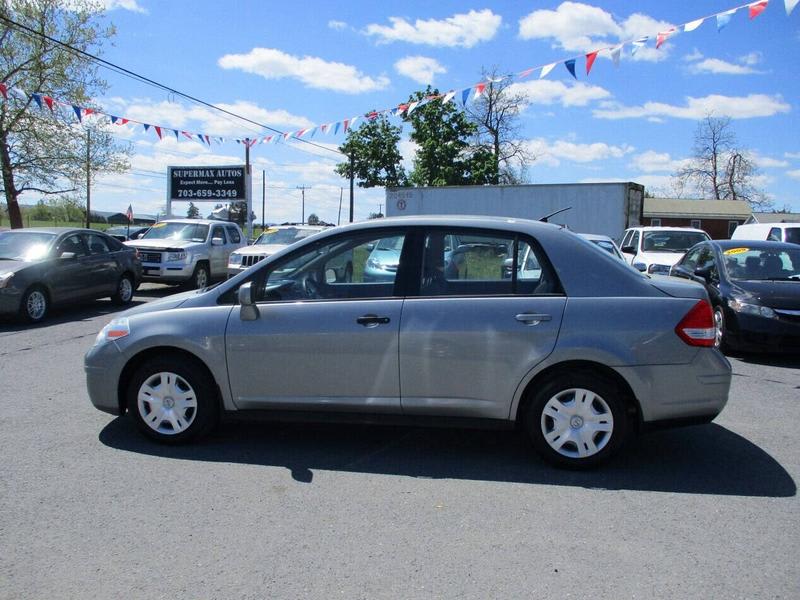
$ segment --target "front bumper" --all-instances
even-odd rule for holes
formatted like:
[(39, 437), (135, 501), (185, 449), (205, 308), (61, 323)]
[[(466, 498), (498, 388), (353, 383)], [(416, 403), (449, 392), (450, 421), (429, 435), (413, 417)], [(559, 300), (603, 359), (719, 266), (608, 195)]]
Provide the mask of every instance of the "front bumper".
[(194, 264), (176, 263), (171, 263), (142, 263), (142, 280), (149, 282), (183, 282), (188, 281), (192, 277), (194, 270)]
[(22, 291), (13, 287), (8, 287), (0, 289), (0, 314), (5, 315), (14, 315), (19, 314), (23, 292)]
[(725, 342), (731, 349), (745, 351), (754, 351), (796, 354), (800, 354), (800, 316), (786, 315), (779, 313), (778, 318), (770, 318), (753, 315), (743, 314), (728, 310), (726, 314), (726, 331)]
[(92, 404), (99, 410), (114, 415), (120, 415), (121, 411), (118, 390), (120, 376), (124, 367), (124, 359), (115, 342), (106, 342), (92, 347), (85, 356), (84, 363), (87, 385), (87, 390)]

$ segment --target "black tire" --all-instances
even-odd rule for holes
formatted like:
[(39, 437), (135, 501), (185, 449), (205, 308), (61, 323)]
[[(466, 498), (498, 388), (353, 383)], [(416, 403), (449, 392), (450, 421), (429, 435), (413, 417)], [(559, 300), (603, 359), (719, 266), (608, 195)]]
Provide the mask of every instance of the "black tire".
[(203, 262), (199, 262), (194, 269), (191, 279), (187, 284), (187, 289), (200, 289), (209, 285), (211, 280), (209, 267), (207, 263)]
[(44, 320), (49, 312), (50, 304), (50, 298), (45, 288), (40, 285), (34, 285), (27, 289), (22, 298), (19, 315), (22, 320), (29, 323), (38, 323)]
[[(557, 374), (549, 379), (535, 391), (524, 416), (524, 425), (537, 452), (549, 463), (560, 468), (579, 470), (594, 468), (606, 461), (621, 447), (628, 435), (630, 426), (621, 393), (615, 384), (603, 377), (587, 372)], [(572, 393), (576, 389), (590, 391), (594, 396)], [(559, 421), (549, 414), (561, 413), (566, 421)], [(546, 431), (556, 446), (561, 443), (560, 449), (554, 448), (546, 438)], [(610, 428), (610, 431), (593, 431), (594, 427)], [(586, 424), (591, 419), (594, 423), (590, 429)], [(578, 410), (572, 415), (573, 405)], [(564, 435), (556, 435), (562, 430)]]
[(112, 303), (116, 305), (124, 305), (130, 303), (132, 300), (135, 289), (135, 284), (133, 278), (129, 273), (125, 273), (120, 278), (117, 284), (116, 292), (111, 297)]
[[(138, 368), (129, 382), (126, 396), (128, 413), (143, 434), (154, 441), (167, 444), (182, 444), (199, 438), (211, 432), (219, 422), (220, 408), (214, 380), (202, 364), (182, 356), (166, 355), (149, 359)], [(164, 386), (164, 392), (147, 394), (153, 400), (139, 403), (139, 395), (145, 383), (152, 393)], [(181, 406), (182, 394), (188, 399), (194, 397), (194, 408)], [(172, 382), (164, 381), (160, 376), (163, 372), (175, 376)], [(172, 422), (181, 423), (180, 418), (185, 423), (185, 427), (179, 424), (177, 429), (173, 427)], [(177, 393), (173, 394), (169, 389), (174, 389)], [(153, 424), (147, 424), (148, 417)]]
[(726, 333), (724, 312), (721, 306), (716, 306), (714, 309), (714, 317), (715, 325), (718, 330), (715, 336), (715, 347), (724, 352), (730, 349), (726, 341)]

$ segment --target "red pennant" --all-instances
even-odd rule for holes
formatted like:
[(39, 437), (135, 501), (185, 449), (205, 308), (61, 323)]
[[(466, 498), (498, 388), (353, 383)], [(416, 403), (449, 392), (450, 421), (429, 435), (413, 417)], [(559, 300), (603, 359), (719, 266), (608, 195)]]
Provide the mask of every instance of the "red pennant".
[(586, 75), (588, 76), (590, 72), (594, 62), (597, 57), (599, 51), (596, 51), (586, 54)]
[(767, 7), (768, 3), (768, 0), (762, 0), (762, 1), (749, 5), (749, 19), (753, 19), (760, 15)]
[(485, 83), (480, 83), (475, 86), (475, 97), (476, 97), (482, 94), (485, 89), (486, 85)]
[(349, 128), (350, 122), (350, 120), (349, 119), (345, 119), (343, 123), (344, 133), (347, 133)]
[(157, 134), (159, 139), (162, 139), (162, 132), (160, 127), (158, 126), (154, 126), (154, 128)]
[(0, 83), (0, 92), (2, 95), (6, 100), (8, 99), (7, 92), (7, 87), (4, 83)]
[(121, 118), (117, 120), (116, 124), (119, 125), (123, 125), (129, 122), (129, 119), (125, 118)]
[(48, 96), (43, 96), (42, 98), (50, 110), (53, 111), (54, 103), (54, 99)]
[(666, 32), (660, 32), (657, 34), (656, 49), (657, 49), (671, 36), (674, 31), (674, 28)]
[(519, 78), (524, 78), (530, 75), (534, 70), (535, 69), (531, 68), (524, 71), (519, 74)]
[(185, 131), (181, 131), (182, 134), (186, 137), (191, 140), (194, 140), (194, 136), (191, 134)]
[(96, 112), (94, 109), (90, 108), (85, 108), (83, 109), (85, 117), (86, 116), (96, 113)]

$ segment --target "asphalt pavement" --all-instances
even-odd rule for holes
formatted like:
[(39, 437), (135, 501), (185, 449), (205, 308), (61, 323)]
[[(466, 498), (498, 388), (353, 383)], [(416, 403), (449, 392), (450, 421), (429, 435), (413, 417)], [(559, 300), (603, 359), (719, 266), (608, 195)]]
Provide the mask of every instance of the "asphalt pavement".
[[(522, 435), (504, 431), (228, 422), (206, 441), (188, 447), (164, 447), (143, 439), (126, 418), (116, 418), (93, 409), (86, 392), (81, 361), (99, 331), (117, 309), (105, 300), (58, 312), (38, 327), (0, 320), (0, 598), (624, 598), (796, 598), (800, 596), (800, 507), (796, 488), (800, 473), (800, 360), (751, 356), (731, 358), (735, 375), (729, 404), (713, 424), (655, 433), (640, 437), (605, 468), (584, 474), (553, 470), (535, 455)], [(163, 295), (169, 288), (145, 285), (134, 300), (139, 303)]]

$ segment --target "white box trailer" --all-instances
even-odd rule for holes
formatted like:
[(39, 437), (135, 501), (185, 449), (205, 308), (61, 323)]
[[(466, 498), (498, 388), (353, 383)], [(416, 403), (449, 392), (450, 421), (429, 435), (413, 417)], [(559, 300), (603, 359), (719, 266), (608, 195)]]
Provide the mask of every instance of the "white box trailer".
[(507, 185), (489, 186), (401, 187), (386, 188), (386, 216), (449, 214), (504, 216), (537, 220), (544, 216), (565, 208), (572, 207), (551, 218), (549, 222), (564, 225), (576, 233), (602, 234), (618, 239), (626, 228), (641, 225), (644, 196), (644, 186), (632, 182), (608, 183)]

